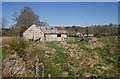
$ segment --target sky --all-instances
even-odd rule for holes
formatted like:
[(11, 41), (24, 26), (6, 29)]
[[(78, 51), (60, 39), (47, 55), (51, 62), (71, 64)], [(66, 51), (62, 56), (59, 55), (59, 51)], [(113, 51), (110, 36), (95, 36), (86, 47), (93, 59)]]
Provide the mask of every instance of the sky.
[(12, 20), (12, 15), (17, 12), (19, 14), (24, 7), (31, 7), (35, 14), (38, 15), (41, 22), (46, 22), (51, 26), (82, 26), (97, 25), (104, 25), (112, 23), (113, 24), (118, 24), (118, 3), (116, 2), (2, 2), (2, 16), (6, 18), (8, 20), (9, 24), (7, 27), (9, 27), (15, 23)]
[(2, 0), (2, 2), (118, 2), (120, 0)]

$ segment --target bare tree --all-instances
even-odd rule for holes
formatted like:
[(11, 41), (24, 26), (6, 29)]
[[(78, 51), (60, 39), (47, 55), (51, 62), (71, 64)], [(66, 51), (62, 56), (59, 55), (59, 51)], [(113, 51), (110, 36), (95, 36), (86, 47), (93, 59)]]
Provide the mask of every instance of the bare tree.
[(40, 26), (48, 26), (50, 25), (46, 22), (40, 22)]
[(23, 7), (25, 8), (21, 10), (20, 15), (16, 14), (18, 13), (13, 14), (13, 21), (18, 23), (15, 24), (17, 25), (15, 26), (21, 29), (24, 28), (28, 28), (29, 27), (33, 24), (40, 25), (39, 16), (36, 15), (30, 7)]
[(5, 28), (8, 24), (8, 20), (4, 17), (2, 19), (2, 28)]
[(2, 19), (2, 24), (1, 28), (2, 32), (1, 34), (4, 36), (6, 33), (5, 28), (8, 24), (8, 20), (4, 17)]
[(2, 36), (2, 19), (0, 17), (0, 36)]
[(39, 16), (36, 15), (30, 7), (23, 7), (25, 8), (21, 10), (20, 15), (19, 15), (16, 13), (12, 15), (13, 17), (13, 21), (17, 23), (15, 25), (16, 27), (17, 31), (18, 29), (18, 37), (21, 36), (22, 36), (22, 34), (25, 30), (25, 29), (29, 28), (32, 24), (36, 24), (37, 26), (40, 25)]

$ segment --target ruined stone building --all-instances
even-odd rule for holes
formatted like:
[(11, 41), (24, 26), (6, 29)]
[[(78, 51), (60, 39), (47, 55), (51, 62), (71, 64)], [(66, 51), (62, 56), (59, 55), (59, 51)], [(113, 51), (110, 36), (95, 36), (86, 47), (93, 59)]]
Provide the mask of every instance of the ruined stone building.
[(67, 37), (67, 33), (65, 28), (63, 27), (57, 27), (57, 28), (49, 26), (50, 27), (41, 26), (37, 26), (33, 24), (33, 25), (28, 28), (23, 34), (23, 38), (26, 40), (39, 41), (64, 41)]

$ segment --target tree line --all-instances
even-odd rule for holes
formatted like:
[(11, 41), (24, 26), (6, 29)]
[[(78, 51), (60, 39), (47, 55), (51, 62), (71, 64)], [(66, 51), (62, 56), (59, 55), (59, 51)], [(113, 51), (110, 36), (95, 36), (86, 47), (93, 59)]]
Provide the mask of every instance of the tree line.
[(75, 26), (69, 27), (71, 26), (66, 27), (66, 29), (68, 33), (69, 36), (77, 36), (75, 35), (79, 32), (81, 32), (85, 34), (93, 34), (95, 36), (117, 36), (118, 34), (118, 25), (116, 24), (111, 24), (107, 25), (93, 25), (85, 27), (79, 26)]
[[(3, 36), (22, 36), (23, 32), (27, 29), (33, 24), (36, 24), (38, 26), (48, 26), (50, 25), (46, 22), (40, 22), (39, 17), (39, 16), (35, 14), (33, 10), (29, 7), (24, 7), (21, 11), (19, 15), (16, 13), (15, 13), (11, 16), (13, 16), (13, 19), (12, 19), (15, 24), (13, 25), (9, 28), (5, 28), (8, 24), (8, 22), (4, 16), (2, 19), (2, 33), (0, 33)], [(71, 26), (73, 27), (69, 26), (65, 27), (67, 31), (69, 37), (70, 36), (76, 36), (77, 32), (82, 32), (86, 34), (93, 34), (95, 36), (114, 36), (118, 35), (118, 25), (114, 24), (110, 24), (108, 25), (93, 25), (85, 27), (79, 26)]]

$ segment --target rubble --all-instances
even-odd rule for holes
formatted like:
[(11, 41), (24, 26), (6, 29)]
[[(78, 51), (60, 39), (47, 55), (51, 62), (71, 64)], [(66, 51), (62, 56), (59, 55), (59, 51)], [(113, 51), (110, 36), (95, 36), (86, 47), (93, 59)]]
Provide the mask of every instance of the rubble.
[(6, 59), (4, 59), (3, 64), (3, 68), (2, 75), (5, 76), (16, 76), (20, 75), (21, 76), (25, 74), (26, 73), (25, 69), (25, 65), (24, 61), (20, 58), (17, 57), (17, 55), (12, 55), (10, 56)]

